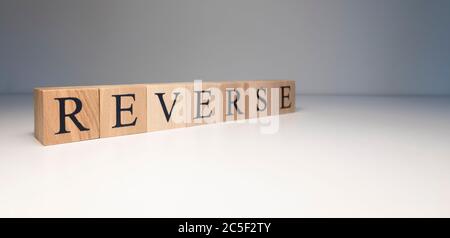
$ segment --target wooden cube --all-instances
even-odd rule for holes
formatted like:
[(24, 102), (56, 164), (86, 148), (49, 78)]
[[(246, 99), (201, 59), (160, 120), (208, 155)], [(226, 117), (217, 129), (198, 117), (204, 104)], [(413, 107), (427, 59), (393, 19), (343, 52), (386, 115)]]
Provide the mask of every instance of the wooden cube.
[[(288, 113), (295, 112), (296, 108), (296, 92), (295, 81), (289, 80), (278, 80), (272, 83), (272, 88), (274, 88), (277, 90), (270, 92), (271, 103), (278, 103), (278, 112), (275, 111), (276, 108), (275, 105), (271, 107), (271, 115)], [(276, 101), (276, 96), (279, 98)], [(278, 94), (275, 96), (274, 94)]]
[(99, 138), (99, 92), (97, 87), (62, 87), (60, 88), (36, 88), (34, 91), (34, 108), (35, 118), (34, 122), (35, 130), (35, 137), (44, 145), (50, 145)]
[(125, 85), (103, 86), (35, 88), (34, 92), (35, 114), (35, 136), (42, 144), (47, 145), (78, 141), (102, 137), (107, 137), (170, 129), (226, 121), (231, 121), (295, 112), (295, 81), (283, 80), (257, 80), (253, 81), (235, 81), (180, 83), (172, 83)]
[(246, 118), (250, 118), (263, 117), (269, 115), (275, 115), (295, 112), (295, 81), (289, 80), (254, 80), (246, 82), (247, 88), (246, 92), (247, 94), (247, 105)]
[(216, 82), (206, 81), (201, 83), (201, 85), (194, 83), (192, 111), (192, 120), (194, 125), (217, 123), (225, 121), (233, 121), (243, 119), (245, 119), (245, 83), (240, 81), (233, 82), (227, 81), (218, 81)]
[(229, 121), (242, 120), (246, 118), (246, 85), (244, 81), (225, 81), (220, 83), (223, 95), (224, 121)]
[(221, 88), (221, 84), (217, 82), (199, 81), (195, 81), (193, 85), (191, 106), (192, 110), (191, 122), (190, 126), (206, 124), (218, 123), (223, 122), (224, 118), (223, 97)]
[(253, 81), (248, 81), (244, 84), (246, 84), (246, 118), (248, 119), (264, 117), (270, 115), (271, 103), (270, 96), (271, 88), (273, 85), (274, 81), (255, 80)]
[(99, 87), (100, 103), (100, 137), (108, 137), (142, 133), (147, 131), (147, 85), (114, 85), (112, 86), (103, 86)]
[(162, 84), (148, 84), (147, 87), (147, 131), (154, 131), (186, 127), (190, 124), (191, 116), (192, 92), (192, 83), (166, 83)]

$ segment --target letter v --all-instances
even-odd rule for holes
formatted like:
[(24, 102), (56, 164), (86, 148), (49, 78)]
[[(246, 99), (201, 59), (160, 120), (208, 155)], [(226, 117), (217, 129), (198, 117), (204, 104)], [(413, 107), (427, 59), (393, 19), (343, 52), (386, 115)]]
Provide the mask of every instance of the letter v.
[(167, 122), (169, 122), (173, 109), (174, 106), (176, 102), (177, 98), (180, 93), (181, 92), (176, 92), (175, 94), (174, 92), (175, 98), (171, 107), (170, 112), (167, 111), (167, 108), (163, 98), (163, 95), (166, 93), (155, 93), (155, 95), (157, 95), (159, 99), (163, 110), (166, 118)]

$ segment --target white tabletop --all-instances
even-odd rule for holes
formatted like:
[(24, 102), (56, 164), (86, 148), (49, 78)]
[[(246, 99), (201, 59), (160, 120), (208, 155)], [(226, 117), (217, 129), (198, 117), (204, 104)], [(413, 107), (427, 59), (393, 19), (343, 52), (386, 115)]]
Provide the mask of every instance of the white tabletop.
[(260, 129), (268, 127), (260, 124), (232, 123), (202, 126), (43, 147), (33, 138), (33, 112), (31, 95), (2, 95), (0, 99), (0, 217), (430, 217), (450, 217), (450, 97), (369, 97), (303, 96), (298, 98), (296, 113), (280, 116), (279, 131), (273, 134), (263, 134)]

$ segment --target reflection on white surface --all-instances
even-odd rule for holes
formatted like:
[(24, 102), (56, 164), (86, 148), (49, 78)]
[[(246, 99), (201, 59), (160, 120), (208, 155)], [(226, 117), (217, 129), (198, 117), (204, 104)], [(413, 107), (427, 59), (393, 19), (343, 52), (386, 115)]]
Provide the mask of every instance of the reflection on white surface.
[(0, 142), (1, 146), (0, 167), (0, 217), (11, 217), (211, 217), (385, 217), (450, 216), (450, 101), (449, 97), (338, 97), (302, 96), (297, 103), (300, 107), (296, 113), (280, 116), (280, 131), (275, 134), (261, 134), (259, 125), (247, 123), (232, 123), (202, 126), (43, 147), (32, 137), (33, 117), (32, 98), (28, 95), (0, 95)]

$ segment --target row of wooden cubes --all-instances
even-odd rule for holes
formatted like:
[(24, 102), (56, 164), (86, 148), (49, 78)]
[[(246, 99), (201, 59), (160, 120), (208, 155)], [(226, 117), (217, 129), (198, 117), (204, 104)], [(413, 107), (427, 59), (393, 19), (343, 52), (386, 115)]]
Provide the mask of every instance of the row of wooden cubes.
[(283, 80), (256, 80), (252, 81), (200, 82), (121, 85), (100, 86), (56, 87), (35, 88), (34, 93), (35, 123), (35, 137), (44, 145), (50, 145), (99, 138), (132, 134), (212, 123), (252, 118), (286, 113), (295, 111), (295, 81)]

